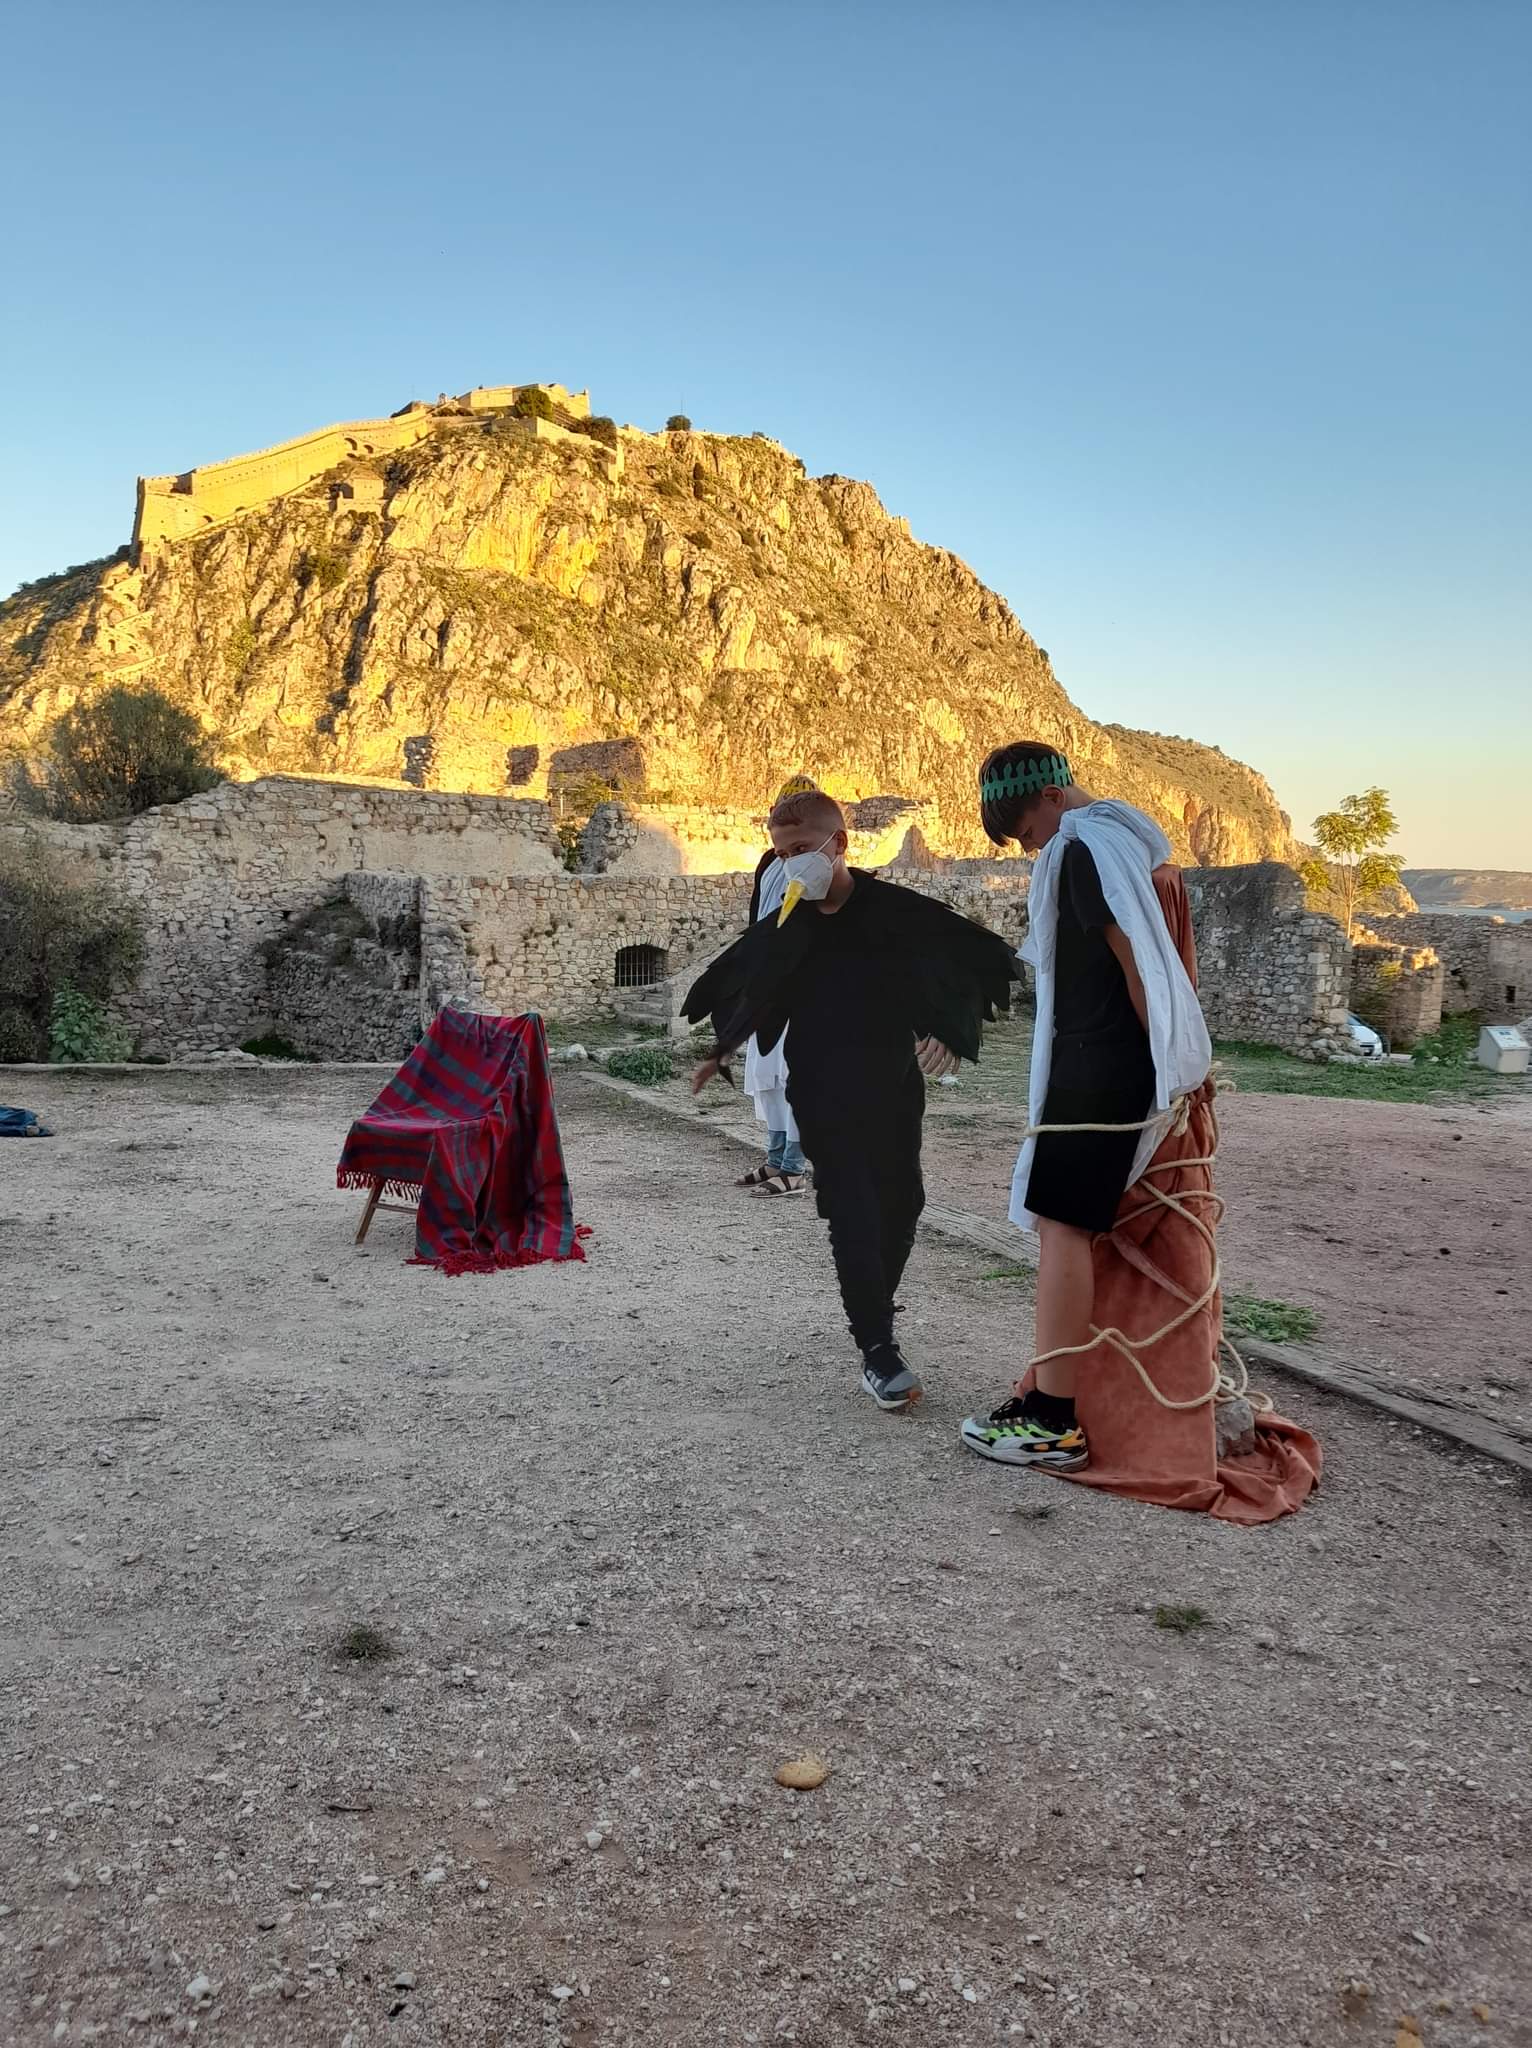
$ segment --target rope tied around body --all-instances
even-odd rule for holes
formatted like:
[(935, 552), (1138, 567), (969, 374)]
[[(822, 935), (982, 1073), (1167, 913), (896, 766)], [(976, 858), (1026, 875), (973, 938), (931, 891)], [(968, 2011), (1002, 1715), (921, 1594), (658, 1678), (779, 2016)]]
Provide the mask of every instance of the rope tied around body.
[[(1034, 1356), (1028, 1369), (1053, 1359), (1087, 1353), (1104, 1344), (1129, 1362), (1154, 1400), (1165, 1409), (1182, 1411), (1243, 1397), (1258, 1412), (1269, 1412), (1275, 1407), (1270, 1397), (1250, 1390), (1248, 1370), (1238, 1350), (1220, 1328), (1219, 1343), (1211, 1361), (1212, 1381), (1203, 1392), (1184, 1402), (1169, 1399), (1155, 1383), (1140, 1356), (1208, 1310), (1221, 1290), (1221, 1271), (1215, 1231), (1226, 1206), (1210, 1187), (1177, 1193), (1153, 1184), (1154, 1176), (1213, 1166), (1218, 1148), (1218, 1121), (1209, 1101), (1212, 1141), (1207, 1153), (1149, 1164), (1135, 1185), (1142, 1188), (1147, 1198), (1117, 1218), (1113, 1231), (1160, 1208), (1186, 1221), (1207, 1246), (1212, 1269), (1203, 1291), (1194, 1298), (1160, 1274), (1155, 1282), (1186, 1305), (1151, 1335), (1135, 1338), (1115, 1327), (1090, 1326), (1094, 1334), (1087, 1343), (1058, 1347)], [(1132, 1123), (1028, 1124), (1022, 1139), (1073, 1133), (1132, 1133), (1165, 1125), (1156, 1154), (1166, 1139), (1186, 1133), (1201, 1088), (1181, 1094), (1167, 1107)], [(1188, 1203), (1207, 1204), (1209, 1221), (1194, 1213)]]

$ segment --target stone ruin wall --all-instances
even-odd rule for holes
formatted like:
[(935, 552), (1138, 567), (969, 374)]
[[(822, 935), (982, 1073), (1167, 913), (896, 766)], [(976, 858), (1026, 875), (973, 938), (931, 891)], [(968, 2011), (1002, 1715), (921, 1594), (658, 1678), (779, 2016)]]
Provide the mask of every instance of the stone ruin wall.
[[(618, 1009), (616, 954), (628, 945), (657, 948), (671, 995), (744, 925), (761, 821), (667, 809), (637, 817), (681, 852), (682, 871), (655, 871), (622, 855), (609, 873), (566, 873), (544, 802), (269, 778), (233, 785), (115, 826), (4, 828), (39, 831), (139, 908), (147, 943), (146, 966), (119, 1006), (146, 1053), (222, 1049), (273, 1029), (307, 1052), (386, 1058), (447, 999), (511, 1012), (536, 1006), (556, 1018), (581, 1018)], [(1336, 1032), (1349, 998), (1350, 949), (1334, 921), (1306, 911), (1299, 877), (1279, 865), (1186, 871), (1202, 960), (1202, 999), (1213, 1033), (1318, 1057), (1342, 1047)], [(867, 810), (853, 841), (853, 858), (986, 923), (1019, 945), (1025, 934), (1029, 865), (1007, 860), (935, 861), (922, 846), (916, 807), (889, 798)], [(357, 948), (368, 964), (330, 963), (292, 940), (307, 916), (344, 896), (370, 923)], [(412, 931), (408, 967), (375, 934), (404, 918)], [(736, 864), (710, 872), (684, 871), (688, 860), (706, 863), (728, 851)], [(1532, 930), (1505, 926), (1520, 945)]]
[(1311, 1059), (1346, 1049), (1341, 1033), (1350, 998), (1351, 950), (1344, 931), (1333, 918), (1307, 910), (1302, 882), (1296, 871), (1278, 863), (1268, 862), (1237, 867), (1185, 869), (1198, 951), (1201, 1001), (1212, 1037), (1272, 1046)]
[(1493, 917), (1419, 912), (1369, 918), (1369, 928), (1379, 939), (1407, 948), (1430, 948), (1440, 957), (1444, 970), (1442, 1010), (1445, 1015), (1476, 1012), (1488, 1023), (1518, 1022), (1532, 1010), (1532, 924), (1511, 924)]
[(430, 876), (451, 872), (558, 874), (561, 863), (545, 805), (513, 799), (463, 797), (267, 777), (250, 783), (225, 783), (208, 793), (116, 825), (3, 827), (12, 840), (31, 829), (139, 910), (147, 951), (139, 978), (116, 1005), (146, 1052), (162, 1055), (234, 1045), (269, 1026), (265, 944), (280, 939), (288, 923), (341, 894), (342, 878), (355, 869)]
[(1394, 944), (1361, 927), (1352, 950), (1351, 1009), (1384, 1035), (1391, 1050), (1408, 1050), (1439, 1027), (1442, 1015), (1445, 969), (1433, 948)]
[[(597, 874), (707, 875), (753, 871), (767, 842), (765, 814), (725, 808), (628, 803), (618, 798), (597, 807), (580, 837), (580, 870)], [(873, 869), (897, 865), (902, 881), (912, 839), (918, 839), (920, 821), (929, 808), (912, 799), (876, 797), (844, 805), (848, 826), (848, 856), (854, 866)]]
[(654, 947), (665, 956), (666, 977), (697, 970), (743, 928), (749, 907), (750, 875), (736, 873), (705, 876), (567, 876), (531, 879), (466, 876), (431, 882), (423, 915), (422, 981), (434, 1006), (445, 1000), (509, 1015), (536, 1008), (553, 1017), (584, 1018), (615, 1009), (617, 953), (625, 947)]
[(359, 871), (344, 876), (340, 899), (367, 922), (367, 937), (347, 941), (344, 960), (326, 959), (322, 945), (311, 948), (293, 936), (292, 927), (267, 950), (265, 1026), (303, 1055), (320, 1059), (402, 1061), (435, 1012), (426, 1010), (420, 978), (422, 897), (429, 884), (417, 876)]

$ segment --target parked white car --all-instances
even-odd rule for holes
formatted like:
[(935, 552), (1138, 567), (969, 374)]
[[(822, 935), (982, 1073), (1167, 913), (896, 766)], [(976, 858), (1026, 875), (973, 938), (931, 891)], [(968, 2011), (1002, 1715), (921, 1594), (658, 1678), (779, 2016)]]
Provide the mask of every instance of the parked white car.
[(1345, 1029), (1351, 1051), (1359, 1058), (1381, 1060), (1386, 1057), (1386, 1049), (1379, 1034), (1354, 1014), (1347, 1013)]

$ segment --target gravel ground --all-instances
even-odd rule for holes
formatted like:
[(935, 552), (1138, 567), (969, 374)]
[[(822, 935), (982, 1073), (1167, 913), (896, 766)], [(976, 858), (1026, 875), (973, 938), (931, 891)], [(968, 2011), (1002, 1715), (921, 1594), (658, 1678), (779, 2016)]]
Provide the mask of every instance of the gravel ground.
[[(1400, 1385), (1460, 1398), (1500, 1422), (1532, 1431), (1532, 1096), (1518, 1090), (1499, 1099), (1400, 1104), (1238, 1092), (1221, 1097), (1218, 1187), (1227, 1204), (1220, 1249), (1228, 1285), (1244, 1293), (1312, 1308), (1319, 1316), (1318, 1344), (1339, 1358), (1380, 1369)], [(931, 1199), (996, 1221), (1004, 1218), (1024, 1114), (1024, 1061), (1011, 1058), (966, 1073), (959, 1088), (935, 1092), (927, 1127), (926, 1176)], [(716, 1102), (713, 1116), (737, 1129), (753, 1129), (748, 1104)], [(675, 1102), (685, 1095), (679, 1082), (664, 1092)]]
[[(1505, 1470), (1311, 1393), (1290, 1397), (1327, 1446), (1325, 1489), (1294, 1521), (1249, 1533), (989, 1468), (955, 1448), (956, 1420), (997, 1392), (1020, 1345), (1018, 1298), (954, 1245), (923, 1240), (905, 1294), (930, 1395), (918, 1420), (881, 1418), (858, 1394), (812, 1209), (733, 1195), (734, 1150), (576, 1079), (560, 1098), (591, 1263), (451, 1281), (407, 1265), (408, 1221), (381, 1215), (365, 1251), (350, 1244), (360, 1202), (331, 1186), (340, 1138), (377, 1076), (266, 1071), (26, 1079), (60, 1137), (4, 1147), (0, 1234), (13, 1364), (0, 1549), (6, 1628), (0, 1672), (0, 2040), (281, 2043), (734, 2043), (1393, 2044), (1406, 2015), (1427, 2045), (1531, 2043), (1528, 1492)], [(818, 1791), (781, 1790), (773, 1770), (803, 1748), (831, 1766)], [(396, 1656), (349, 1664), (335, 1646), (357, 1624), (385, 1632)], [(1202, 1607), (1208, 1622), (1184, 1634), (1155, 1626), (1158, 1603)]]

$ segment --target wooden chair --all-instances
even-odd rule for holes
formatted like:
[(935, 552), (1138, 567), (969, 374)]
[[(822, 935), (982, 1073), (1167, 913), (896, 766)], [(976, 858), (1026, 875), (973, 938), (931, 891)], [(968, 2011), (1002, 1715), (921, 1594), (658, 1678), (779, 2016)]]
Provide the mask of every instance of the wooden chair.
[(360, 1225), (355, 1240), (356, 1245), (362, 1244), (366, 1238), (375, 1214), (379, 1208), (415, 1216), (417, 1206), (412, 1203), (386, 1202), (381, 1199), (387, 1182), (382, 1177), (374, 1179), (365, 1204)]

